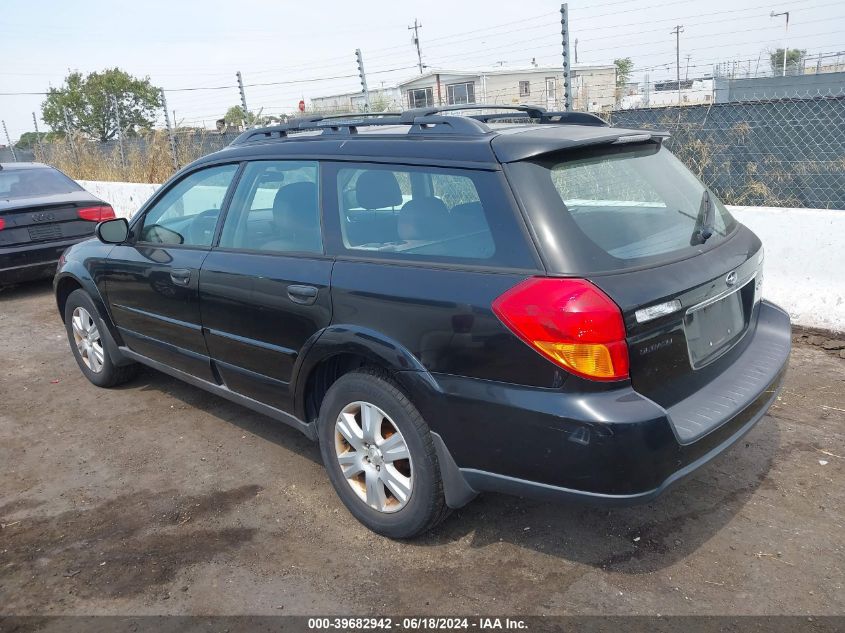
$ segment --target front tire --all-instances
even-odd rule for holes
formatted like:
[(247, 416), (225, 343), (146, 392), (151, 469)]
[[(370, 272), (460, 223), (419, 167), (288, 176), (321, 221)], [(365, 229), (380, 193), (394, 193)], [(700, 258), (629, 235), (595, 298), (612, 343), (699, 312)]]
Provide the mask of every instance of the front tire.
[(90, 382), (101, 387), (112, 387), (126, 382), (136, 375), (138, 367), (135, 363), (118, 366), (112, 361), (112, 354), (117, 352), (111, 338), (105, 334), (106, 326), (99, 317), (92, 299), (83, 289), (77, 289), (68, 296), (65, 307), (65, 322), (68, 338), (72, 351), (81, 371)]
[(361, 370), (346, 374), (337, 380), (328, 391), (320, 409), (319, 438), (323, 461), (335, 490), (348, 510), (364, 525), (375, 532), (391, 538), (410, 538), (433, 528), (448, 514), (438, 462), (429, 427), (418, 411), (397, 386), (384, 374), (376, 370)]

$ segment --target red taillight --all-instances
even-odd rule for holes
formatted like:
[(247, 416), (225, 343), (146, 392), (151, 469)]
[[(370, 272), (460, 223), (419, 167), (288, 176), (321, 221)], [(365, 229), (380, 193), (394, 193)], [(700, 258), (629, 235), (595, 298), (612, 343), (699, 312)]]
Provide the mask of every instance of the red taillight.
[(100, 206), (95, 206), (82, 208), (78, 209), (78, 216), (82, 219), (90, 221), (98, 222), (109, 219), (115, 218), (115, 214), (113, 208), (108, 205), (102, 205)]
[(520, 338), (541, 354), (570, 372), (593, 380), (619, 380), (629, 376), (629, 362), (623, 317), (619, 307), (599, 289), (588, 281), (580, 279), (530, 278), (513, 287), (495, 300), (492, 309), (501, 321)]
[(3, 230), (5, 227), (5, 220), (2, 218), (0, 218), (0, 230)]

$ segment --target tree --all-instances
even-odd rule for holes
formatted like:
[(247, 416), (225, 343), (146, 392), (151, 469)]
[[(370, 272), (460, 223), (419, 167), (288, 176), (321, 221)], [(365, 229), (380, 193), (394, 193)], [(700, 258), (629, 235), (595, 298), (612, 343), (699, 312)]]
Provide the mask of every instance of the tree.
[[(786, 70), (787, 74), (796, 74), (805, 57), (806, 50), (798, 49), (788, 49), (786, 56)], [(770, 53), (770, 61), (773, 75), (778, 76), (782, 75), (783, 71), (784, 53), (784, 48), (779, 48)]]
[(629, 56), (625, 58), (619, 58), (614, 60), (614, 64), (616, 67), (616, 86), (621, 88), (628, 82), (634, 65), (632, 60)]
[(264, 125), (273, 117), (262, 117), (263, 108), (257, 112), (248, 112), (244, 115), (243, 107), (235, 105), (229, 108), (223, 117), (223, 119), (228, 126), (238, 127), (245, 123), (247, 127), (258, 125)]
[(110, 141), (117, 136), (118, 129), (117, 122), (118, 118), (113, 107), (113, 98), (117, 99), (119, 118), (125, 134), (132, 135), (143, 129), (150, 129), (154, 123), (155, 111), (161, 107), (160, 89), (152, 85), (148, 77), (141, 79), (132, 76), (118, 68), (91, 73), (85, 76), (78, 72), (70, 72), (61, 88), (51, 88), (42, 106), (42, 118), (53, 130), (68, 133), (65, 114), (72, 129), (102, 142)]
[(37, 133), (33, 131), (22, 133), (15, 146), (16, 149), (32, 149), (37, 144), (38, 140), (44, 141), (49, 139), (50, 133), (42, 132)]

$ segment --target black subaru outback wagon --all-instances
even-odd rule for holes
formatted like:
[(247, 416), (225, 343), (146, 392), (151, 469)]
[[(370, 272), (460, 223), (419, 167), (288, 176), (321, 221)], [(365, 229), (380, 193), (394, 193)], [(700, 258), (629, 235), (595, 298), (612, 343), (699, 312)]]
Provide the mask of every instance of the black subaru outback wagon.
[(64, 255), (54, 282), (57, 300), (78, 365), (92, 383), (105, 387), (127, 381), (140, 362), (284, 422), (318, 441), (331, 482), (349, 511), (367, 527), (391, 537), (409, 537), (424, 531), (482, 491), (615, 502), (647, 501), (736, 442), (763, 416), (777, 393), (790, 351), (790, 325), (787, 313), (761, 298), (763, 251), (759, 238), (732, 218), (720, 201), (663, 146), (661, 133), (611, 128), (593, 115), (520, 107), (503, 112), (472, 105), (475, 114), (456, 116), (452, 108), (424, 108), (393, 115), (301, 119), (289, 125), (246, 131), (229, 147), (180, 170), (128, 223), (121, 219), (101, 222), (95, 239), (73, 246)]

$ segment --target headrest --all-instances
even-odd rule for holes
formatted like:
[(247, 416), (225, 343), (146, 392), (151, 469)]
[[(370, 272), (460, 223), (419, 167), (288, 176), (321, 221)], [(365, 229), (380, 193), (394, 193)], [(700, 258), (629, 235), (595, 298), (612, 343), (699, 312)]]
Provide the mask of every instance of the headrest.
[(373, 170), (362, 173), (357, 179), (355, 192), (358, 205), (365, 209), (376, 209), (400, 206), (403, 200), (402, 195), (397, 179), (393, 172), (382, 170)]
[(439, 198), (431, 197), (417, 197), (406, 203), (400, 211), (398, 221), (398, 233), (401, 240), (433, 240), (441, 238), (449, 233), (450, 223), (450, 214), (445, 204)]
[(296, 214), (294, 215), (306, 214), (312, 218), (317, 209), (317, 184), (309, 182), (298, 182), (281, 187), (274, 197), (273, 210), (275, 215), (278, 212), (286, 212)]

